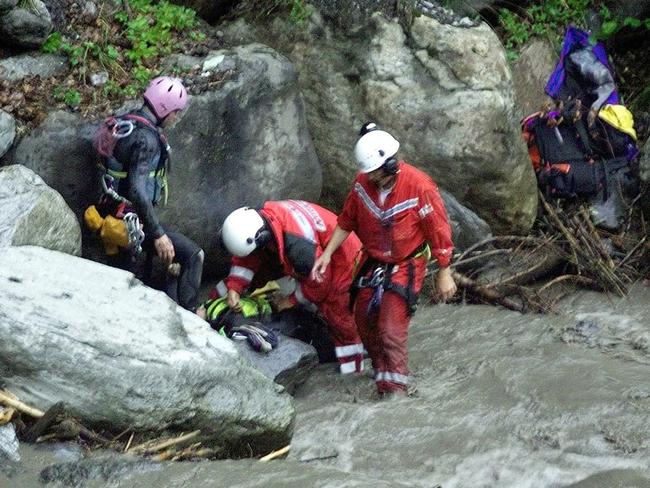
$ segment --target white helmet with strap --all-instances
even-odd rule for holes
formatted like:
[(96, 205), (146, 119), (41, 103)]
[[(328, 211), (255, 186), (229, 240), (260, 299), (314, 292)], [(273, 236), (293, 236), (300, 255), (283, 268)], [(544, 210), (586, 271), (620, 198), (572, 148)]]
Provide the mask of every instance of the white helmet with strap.
[(235, 210), (228, 215), (224, 221), (221, 231), (221, 236), (223, 243), (226, 248), (232, 255), (242, 257), (247, 256), (259, 246), (265, 244), (270, 236), (270, 232), (266, 228), (265, 222), (260, 215), (257, 210), (249, 207), (242, 207)]
[(354, 152), (360, 172), (365, 173), (371, 172), (381, 167), (390, 159), (395, 156), (400, 146), (399, 142), (389, 133), (378, 129), (374, 123), (367, 123), (361, 128), (360, 137), (355, 146)]

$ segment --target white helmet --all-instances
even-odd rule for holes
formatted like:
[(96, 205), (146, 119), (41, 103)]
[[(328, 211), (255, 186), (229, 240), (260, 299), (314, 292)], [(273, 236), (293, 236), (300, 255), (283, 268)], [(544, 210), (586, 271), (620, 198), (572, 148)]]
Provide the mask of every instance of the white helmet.
[(256, 249), (260, 243), (260, 234), (265, 231), (265, 223), (261, 216), (255, 209), (248, 207), (242, 207), (230, 213), (226, 218), (222, 226), (221, 235), (222, 240), (226, 248), (232, 255), (242, 257), (246, 256)]
[(354, 152), (360, 172), (367, 173), (374, 171), (384, 165), (389, 158), (394, 157), (400, 146), (399, 142), (390, 134), (382, 130), (372, 128), (361, 136), (354, 147)]

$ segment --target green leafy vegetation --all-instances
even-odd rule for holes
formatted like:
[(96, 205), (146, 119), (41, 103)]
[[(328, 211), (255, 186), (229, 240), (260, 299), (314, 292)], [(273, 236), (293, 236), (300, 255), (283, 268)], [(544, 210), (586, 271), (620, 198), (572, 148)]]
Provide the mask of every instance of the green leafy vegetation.
[(79, 106), (81, 102), (81, 93), (75, 89), (70, 88), (68, 89), (58, 87), (54, 91), (54, 97), (56, 100), (64, 103), (70, 107), (75, 108)]
[(311, 14), (312, 10), (305, 0), (253, 0), (246, 3), (245, 9), (239, 12), (248, 17), (256, 20), (260, 20), (275, 14), (287, 15), (289, 19), (297, 25), (303, 25)]
[(512, 61), (517, 59), (519, 49), (533, 36), (546, 38), (555, 46), (559, 48), (567, 25), (572, 24), (583, 29), (587, 29), (587, 19), (590, 13), (595, 13), (600, 17), (602, 24), (599, 32), (592, 33), (594, 40), (601, 40), (606, 39), (625, 27), (637, 28), (642, 27), (650, 29), (650, 19), (641, 20), (632, 17), (620, 18), (615, 17), (605, 5), (595, 0), (545, 0), (518, 11), (519, 13), (506, 9), (500, 9), (499, 16), (501, 32), (508, 59)]
[[(108, 97), (117, 96), (135, 96), (157, 73), (155, 68), (163, 57), (175, 52), (183, 52), (183, 45), (178, 41), (183, 40), (196, 43), (206, 39), (206, 34), (195, 29), (198, 24), (195, 11), (176, 5), (164, 0), (157, 2), (153, 0), (130, 0), (126, 6), (122, 2), (114, 9), (106, 8), (97, 20), (95, 28), (90, 32), (83, 32), (84, 35), (66, 35), (60, 32), (53, 32), (42, 47), (43, 51), (49, 53), (60, 53), (66, 55), (79, 83), (85, 84), (89, 74), (95, 71), (102, 70), (109, 74), (109, 81), (103, 88), (103, 95)], [(71, 106), (79, 105), (81, 94), (77, 92), (64, 94), (58, 93), (55, 99)]]

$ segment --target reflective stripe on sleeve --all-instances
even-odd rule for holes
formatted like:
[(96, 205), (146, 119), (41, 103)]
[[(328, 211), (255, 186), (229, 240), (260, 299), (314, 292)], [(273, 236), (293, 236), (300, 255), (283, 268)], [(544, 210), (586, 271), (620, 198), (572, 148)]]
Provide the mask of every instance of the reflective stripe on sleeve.
[(219, 281), (215, 287), (215, 288), (217, 292), (220, 297), (223, 297), (227, 295), (228, 289), (223, 280)]
[(232, 266), (230, 270), (229, 276), (234, 277), (238, 277), (243, 279), (249, 282), (253, 279), (254, 275), (254, 271), (250, 269), (240, 266)]

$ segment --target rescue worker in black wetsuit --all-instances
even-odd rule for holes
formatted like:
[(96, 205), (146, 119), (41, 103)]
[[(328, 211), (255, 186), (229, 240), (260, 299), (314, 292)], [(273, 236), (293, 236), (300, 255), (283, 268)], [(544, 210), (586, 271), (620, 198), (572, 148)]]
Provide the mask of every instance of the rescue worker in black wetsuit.
[[(119, 195), (127, 199), (143, 225), (144, 237), (141, 248), (146, 254), (144, 269), (141, 277), (145, 283), (150, 282), (154, 255), (158, 256), (168, 270), (163, 290), (181, 306), (191, 311), (196, 310), (204, 257), (203, 250), (192, 240), (179, 233), (163, 227), (155, 211), (155, 206), (166, 192), (166, 180), (168, 169), (169, 147), (161, 129), (171, 126), (187, 104), (187, 92), (179, 78), (159, 77), (151, 81), (143, 96), (145, 105), (122, 118), (132, 123), (127, 136), (122, 135), (115, 144), (112, 157), (106, 162), (106, 172), (116, 184), (115, 189)], [(116, 265), (136, 273), (136, 261), (126, 253), (120, 253)]]

